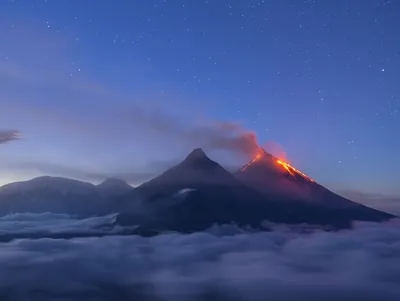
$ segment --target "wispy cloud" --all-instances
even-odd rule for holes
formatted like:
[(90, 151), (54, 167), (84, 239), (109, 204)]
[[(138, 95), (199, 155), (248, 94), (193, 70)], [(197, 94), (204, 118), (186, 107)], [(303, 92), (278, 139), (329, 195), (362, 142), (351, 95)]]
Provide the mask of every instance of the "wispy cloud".
[(15, 130), (2, 130), (4, 131), (0, 131), (0, 144), (2, 144), (16, 140), (20, 139), (20, 132)]
[[(13, 53), (0, 68), (0, 77), (11, 83), (10, 86), (18, 87), (23, 85), (25, 90), (4, 88), (0, 93), (3, 100), (0, 109), (10, 114), (23, 116), (22, 120), (40, 125), (48, 124), (47, 130), (53, 131), (58, 128), (62, 130), (73, 130), (76, 136), (89, 135), (100, 135), (111, 142), (117, 136), (116, 132), (122, 136), (127, 133), (132, 137), (137, 129), (136, 134), (142, 134), (147, 131), (163, 137), (168, 136), (187, 149), (193, 147), (203, 147), (209, 150), (223, 150), (249, 155), (257, 147), (255, 134), (245, 130), (236, 122), (217, 121), (197, 122), (200, 117), (197, 108), (177, 110), (177, 114), (171, 114), (171, 108), (182, 108), (179, 100), (169, 99), (167, 108), (153, 104), (161, 101), (155, 97), (151, 106), (148, 102), (118, 93), (91, 78), (79, 69), (78, 64), (72, 61), (72, 57), (80, 55), (70, 53), (75, 49), (69, 44), (74, 42), (54, 34), (48, 28), (44, 29), (25, 21), (17, 27), (7, 30), (0, 30), (0, 37), (11, 42), (7, 46), (7, 52)], [(87, 118), (87, 112), (90, 112), (90, 118)], [(25, 55), (29, 52), (29, 60)]]
[[(54, 34), (51, 30), (36, 26), (24, 21), (11, 30), (0, 29), (0, 37), (10, 42), (0, 50), (0, 54), (9, 58), (0, 67), (0, 95), (0, 126), (9, 126), (1, 122), (12, 115), (10, 126), (21, 129), (27, 139), (27, 148), (37, 149), (36, 153), (31, 152), (23, 154), (24, 149), (20, 150), (19, 157), (20, 165), (18, 169), (34, 169), (41, 173), (47, 173), (89, 179), (96, 181), (105, 177), (119, 177), (131, 182), (137, 182), (157, 174), (160, 170), (150, 169), (142, 173), (143, 167), (135, 166), (131, 157), (140, 157), (140, 153), (151, 148), (153, 154), (162, 149), (159, 160), (177, 159), (174, 154), (182, 155), (194, 148), (201, 147), (208, 151), (222, 151), (243, 157), (251, 156), (257, 146), (256, 135), (235, 122), (208, 120), (199, 114), (198, 108), (184, 108), (183, 101), (167, 95), (151, 97), (145, 101), (114, 90), (103, 83), (94, 79), (78, 67), (79, 56), (71, 45), (67, 38)], [(87, 154), (89, 149), (97, 149), (97, 156), (87, 158), (88, 165), (96, 167), (100, 156), (103, 165), (111, 166), (113, 173), (91, 172), (84, 168), (65, 168), (71, 160), (71, 154)], [(43, 163), (43, 158), (36, 158), (48, 152), (50, 147), (61, 162)], [(168, 98), (169, 107), (162, 107), (162, 97)], [(120, 167), (127, 167), (127, 161), (130, 169), (138, 172), (127, 172)], [(18, 137), (10, 136), (0, 143), (7, 142)], [(39, 132), (41, 139), (35, 139)], [(10, 159), (13, 154), (4, 155)]]

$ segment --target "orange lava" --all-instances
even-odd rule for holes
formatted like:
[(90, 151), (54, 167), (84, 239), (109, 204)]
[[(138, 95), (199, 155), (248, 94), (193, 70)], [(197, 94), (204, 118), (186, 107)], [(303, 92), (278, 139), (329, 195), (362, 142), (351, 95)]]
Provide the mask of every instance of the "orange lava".
[[(297, 174), (300, 175), (306, 179), (311, 182), (316, 182), (310, 178), (306, 175), (295, 168), (289, 164), (283, 161), (278, 159), (276, 162), (284, 168), (290, 175), (294, 177), (296, 173)], [(257, 161), (261, 159), (264, 153), (262, 149), (258, 149), (258, 151), (253, 159), (248, 163), (241, 169), (242, 173), (244, 171), (253, 164)]]
[(287, 163), (284, 162), (280, 160), (276, 160), (278, 161), (276, 162), (288, 171), (290, 175), (294, 176), (294, 172), (302, 176), (311, 182), (314, 182), (314, 180), (313, 180), (307, 176), (303, 173), (298, 170)]
[(247, 168), (260, 159), (261, 159), (262, 155), (262, 153), (257, 153), (254, 159), (253, 159), (241, 169), (242, 172), (246, 170)]

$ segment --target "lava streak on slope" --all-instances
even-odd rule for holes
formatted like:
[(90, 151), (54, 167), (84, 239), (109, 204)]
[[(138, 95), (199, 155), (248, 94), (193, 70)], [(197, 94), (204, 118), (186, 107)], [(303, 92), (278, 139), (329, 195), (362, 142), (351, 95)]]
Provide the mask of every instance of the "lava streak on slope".
[[(293, 177), (295, 177), (295, 173), (303, 177), (309, 181), (314, 183), (314, 180), (313, 180), (289, 164), (281, 160), (275, 158), (276, 160), (275, 162), (281, 167), (282, 167)], [(243, 172), (252, 165), (263, 158), (264, 152), (262, 149), (258, 149), (256, 154), (254, 158), (241, 169), (241, 172)]]
[(303, 173), (299, 171), (298, 170), (287, 163), (284, 162), (280, 160), (277, 160), (277, 163), (283, 167), (285, 169), (286, 169), (293, 177), (295, 172), (296, 173), (300, 175), (306, 179), (311, 182), (314, 182), (314, 180), (313, 180), (307, 176)]
[(257, 153), (254, 159), (253, 159), (248, 163), (241, 169), (242, 172), (246, 170), (247, 168), (260, 159), (261, 159), (262, 155), (261, 153)]
[(294, 174), (292, 170), (291, 170), (287, 164), (279, 160), (277, 160), (277, 163), (282, 166), (283, 166), (286, 171), (292, 176), (294, 176)]
[[(276, 159), (276, 163), (280, 166), (284, 168), (292, 177), (295, 177), (295, 173), (301, 176), (307, 180), (311, 182), (315, 182), (315, 181), (301, 172), (289, 164), (278, 159)], [(258, 149), (257, 153), (253, 159), (243, 167), (240, 171), (242, 172), (258, 161), (263, 157), (264, 153), (263, 149)]]

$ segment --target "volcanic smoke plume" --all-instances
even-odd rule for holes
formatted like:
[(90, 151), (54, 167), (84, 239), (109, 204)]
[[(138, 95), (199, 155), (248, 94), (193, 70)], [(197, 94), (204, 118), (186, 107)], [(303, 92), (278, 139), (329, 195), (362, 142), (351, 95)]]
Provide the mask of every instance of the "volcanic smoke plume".
[(263, 142), (262, 147), (263, 149), (272, 155), (281, 160), (287, 162), (287, 157), (284, 148), (279, 143), (272, 141), (268, 141), (264, 143)]
[(20, 134), (18, 131), (12, 130), (6, 130), (4, 131), (0, 131), (0, 144), (6, 143), (15, 140), (20, 139)]

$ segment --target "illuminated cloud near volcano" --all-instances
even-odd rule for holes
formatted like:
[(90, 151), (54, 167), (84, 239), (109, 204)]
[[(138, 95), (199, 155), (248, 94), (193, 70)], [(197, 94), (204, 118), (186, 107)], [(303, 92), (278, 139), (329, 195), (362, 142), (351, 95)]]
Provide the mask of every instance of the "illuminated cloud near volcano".
[(5, 131), (0, 131), (0, 144), (2, 144), (16, 140), (20, 139), (20, 134), (18, 131), (12, 130), (7, 130)]
[(263, 149), (274, 156), (284, 161), (288, 161), (287, 160), (286, 154), (284, 149), (281, 145), (276, 142), (272, 141), (268, 141), (264, 143), (263, 142), (262, 147)]

